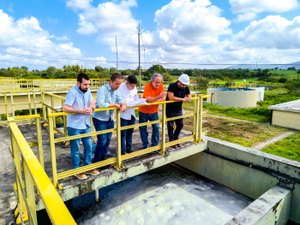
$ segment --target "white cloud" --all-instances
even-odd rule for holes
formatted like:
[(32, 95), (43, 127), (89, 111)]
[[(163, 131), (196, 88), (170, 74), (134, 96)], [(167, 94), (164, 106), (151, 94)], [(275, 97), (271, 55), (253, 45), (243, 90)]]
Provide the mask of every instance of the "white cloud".
[(280, 13), (289, 11), (297, 8), (298, 6), (298, 0), (262, 0), (258, 1), (246, 0), (229, 0), (229, 2), (232, 8), (232, 10), (235, 14), (239, 14), (237, 20), (240, 21), (250, 20), (254, 18), (255, 18), (256, 14), (258, 14), (264, 12), (271, 12)]
[(87, 10), (91, 7), (90, 3), (91, 5), (92, 0), (68, 0), (67, 2), (67, 6), (75, 10)]
[(300, 49), (300, 16), (296, 17), (292, 20), (287, 20), (286, 18), (279, 16), (267, 16), (267, 17), (258, 21), (252, 21), (244, 30), (240, 32), (236, 35), (236, 39), (241, 46), (252, 48), (277, 49)]
[[(155, 12), (154, 20), (157, 24), (157, 30), (153, 32), (147, 31), (143, 31), (142, 36), (142, 43), (145, 48), (146, 61), (154, 61), (159, 59), (161, 62), (173, 60), (182, 61), (195, 60), (195, 54), (201, 53), (201, 46), (208, 44), (218, 43), (221, 36), (230, 34), (230, 21), (221, 16), (221, 10), (213, 5), (207, 0), (180, 0), (182, 1), (174, 0)], [(118, 35), (118, 45), (119, 59), (129, 61), (137, 62), (137, 31), (138, 21), (133, 16), (131, 12), (132, 7), (136, 7), (138, 2), (134, 0), (126, 1), (101, 3), (95, 6), (83, 7), (78, 11), (80, 7), (78, 1), (78, 5), (74, 5), (72, 0), (72, 4), (66, 4), (78, 14), (79, 19), (77, 31), (81, 34), (87, 35), (92, 33), (98, 35), (98, 41), (107, 45), (113, 54), (115, 51), (115, 36)]]
[(60, 67), (65, 64), (70, 64), (70, 59), (79, 59), (83, 58), (82, 54), (80, 49), (75, 47), (72, 42), (68, 41), (68, 37), (64, 36), (60, 37), (56, 37), (55, 35), (51, 35), (41, 27), (39, 22), (35, 17), (23, 18), (15, 20), (0, 9), (0, 59), (4, 61), (8, 65), (15, 66), (36, 64), (37, 68), (40, 65), (45, 66), (54, 65)]
[(193, 44), (198, 45), (218, 42), (217, 41), (221, 35), (230, 34), (230, 28), (229, 30), (230, 21), (225, 18), (220, 16), (221, 12), (220, 9), (214, 6), (207, 0), (199, 0), (193, 1), (187, 0), (179, 1), (173, 0), (155, 13), (155, 20), (158, 25), (158, 33), (163, 42), (179, 45), (188, 45)]

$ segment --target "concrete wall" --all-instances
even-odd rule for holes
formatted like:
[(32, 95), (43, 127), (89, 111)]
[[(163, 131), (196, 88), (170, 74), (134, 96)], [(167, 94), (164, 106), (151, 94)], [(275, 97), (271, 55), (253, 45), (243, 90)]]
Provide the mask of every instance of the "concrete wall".
[(256, 199), (271, 188), (277, 185), (281, 185), (292, 190), (289, 216), (291, 221), (300, 223), (300, 163), (298, 162), (279, 157), (264, 153), (259, 151), (216, 139), (209, 138), (208, 143), (208, 149), (204, 152), (189, 157), (176, 162), (180, 165), (201, 175), (226, 186), (231, 189), (247, 196), (251, 198)]
[(272, 119), (271, 124), (283, 127), (295, 129), (300, 130), (300, 112), (285, 111), (277, 110), (273, 110), (272, 113)]
[(254, 90), (236, 90), (238, 91), (229, 90), (225, 88), (209, 88), (207, 91), (208, 96), (207, 102), (223, 106), (236, 107), (244, 108), (249, 107), (255, 107), (257, 104), (258, 95), (258, 91)]
[(252, 87), (254, 88), (249, 88), (255, 90), (258, 92), (258, 96), (257, 101), (260, 102), (258, 101), (263, 101), (264, 99), (264, 95), (265, 87)]

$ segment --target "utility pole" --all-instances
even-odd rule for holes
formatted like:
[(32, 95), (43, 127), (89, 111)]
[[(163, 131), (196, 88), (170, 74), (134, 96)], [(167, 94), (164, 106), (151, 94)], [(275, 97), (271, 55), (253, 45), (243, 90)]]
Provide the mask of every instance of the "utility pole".
[(140, 28), (141, 30), (140, 25), (140, 21), (137, 28), (138, 30), (138, 62), (139, 78), (139, 91), (141, 91), (141, 69), (140, 54)]
[(118, 43), (117, 36), (116, 34), (115, 40), (116, 54), (116, 67), (117, 71), (119, 71), (118, 68)]

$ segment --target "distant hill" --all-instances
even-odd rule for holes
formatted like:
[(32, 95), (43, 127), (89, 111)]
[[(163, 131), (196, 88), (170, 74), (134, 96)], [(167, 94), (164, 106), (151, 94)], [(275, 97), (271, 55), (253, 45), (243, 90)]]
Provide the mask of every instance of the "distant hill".
[(296, 62), (295, 62), (287, 64), (240, 64), (228, 67), (230, 69), (252, 69), (250, 70), (257, 69), (274, 69), (274, 68), (286, 70), (289, 68), (294, 67), (298, 70), (299, 68), (300, 70), (300, 61)]

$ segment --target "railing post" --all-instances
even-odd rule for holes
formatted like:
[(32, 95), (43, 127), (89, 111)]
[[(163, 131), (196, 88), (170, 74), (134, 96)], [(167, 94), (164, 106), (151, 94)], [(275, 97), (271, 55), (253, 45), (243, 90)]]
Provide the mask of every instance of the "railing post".
[[(63, 121), (64, 131), (64, 137), (68, 136), (67, 135), (67, 125), (66, 116), (65, 115), (61, 116), (63, 117)], [(64, 100), (62, 98), (61, 102), (61, 106), (63, 111)], [(91, 121), (92, 123), (92, 118)]]
[(41, 118), (40, 115), (37, 119), (36, 117), (36, 125), (37, 135), (38, 151), (39, 161), (41, 165), (43, 168), (44, 170), (44, 163), (43, 148), (42, 139), (41, 122)]
[[(51, 94), (50, 98), (51, 104), (51, 113), (55, 112), (54, 113), (56, 112), (57, 111), (52, 109), (55, 109), (55, 104), (53, 96)], [(52, 117), (53, 119), (53, 124), (55, 130), (57, 128), (56, 121), (56, 117)]]
[(6, 118), (7, 120), (9, 116), (8, 107), (7, 94), (7, 93), (5, 91), (4, 96), (5, 109), (6, 113)]
[(56, 188), (58, 184), (57, 172), (56, 155), (55, 148), (54, 137), (54, 133), (53, 118), (50, 114), (48, 117), (49, 123), (49, 140), (51, 157), (52, 173), (53, 184), (55, 188)]
[(16, 189), (18, 205), (19, 215), (22, 223), (24, 223), (24, 220), (27, 220), (27, 212), (25, 202), (23, 198), (22, 191), (22, 187), (23, 185), (21, 180), (19, 179), (22, 179), (21, 165), (20, 160), (20, 155), (17, 143), (16, 142), (16, 137), (12, 135), (11, 140), (12, 151), (12, 155), (15, 167), (15, 173), (16, 185)]
[(41, 92), (42, 104), (42, 109), (43, 113), (42, 111), (44, 121), (47, 121), (47, 116), (45, 104), (45, 92), (43, 91)]
[(121, 125), (120, 110), (118, 109), (116, 109), (116, 125), (117, 133), (116, 131), (117, 147), (117, 160), (116, 169), (120, 170), (123, 166), (122, 167), (121, 150)]
[(12, 112), (13, 118), (15, 116), (14, 103), (13, 95), (11, 91), (10, 94), (11, 104)]
[(30, 214), (29, 219), (29, 224), (38, 224), (37, 221), (36, 207), (35, 200), (34, 184), (30, 173), (24, 160), (23, 162), (23, 166), (25, 182), (26, 193), (26, 197), (28, 204), (29, 209), (28, 212)]
[(31, 95), (30, 90), (27, 90), (27, 97), (28, 101), (29, 115), (32, 115), (32, 106)]
[(200, 125), (199, 127), (200, 122), (199, 124), (200, 118), (200, 95), (198, 95), (197, 100), (197, 120), (196, 125), (197, 129), (196, 134), (196, 143), (197, 143), (201, 142), (199, 140)]
[(199, 126), (198, 124), (199, 128), (199, 137), (198, 142), (201, 142), (202, 140), (202, 131), (203, 131), (202, 127), (203, 117), (202, 119), (203, 113), (203, 99), (202, 95), (200, 95), (199, 100)]
[(196, 95), (196, 97), (194, 101), (194, 110), (193, 114), (194, 112), (193, 125), (193, 132), (194, 142), (197, 143), (198, 135), (198, 119), (199, 115), (198, 110), (198, 105), (199, 105), (198, 103), (199, 95)]
[(167, 153), (165, 145), (166, 141), (165, 139), (166, 135), (166, 103), (164, 103), (166, 102), (162, 103), (162, 124), (161, 141), (161, 149), (160, 154), (163, 156), (165, 156)]

